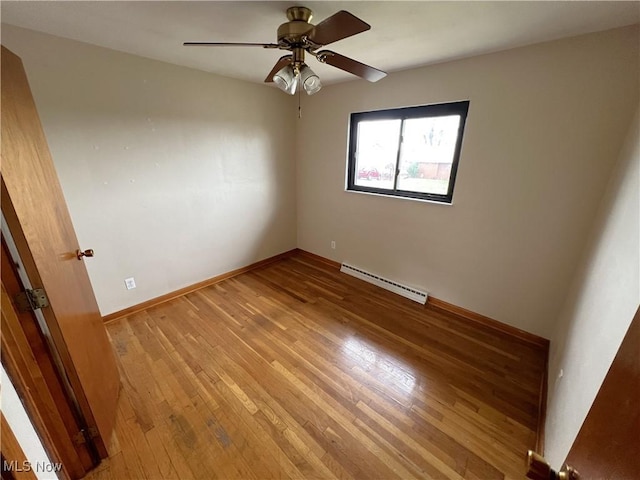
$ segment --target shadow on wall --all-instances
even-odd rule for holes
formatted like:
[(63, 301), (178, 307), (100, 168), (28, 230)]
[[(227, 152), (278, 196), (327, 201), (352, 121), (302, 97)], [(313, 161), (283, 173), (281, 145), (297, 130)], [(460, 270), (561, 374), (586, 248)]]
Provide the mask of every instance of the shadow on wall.
[[(86, 264), (102, 315), (108, 314), (291, 249), (296, 246), (295, 213), (295, 173), (294, 150), (290, 137), (296, 121), (292, 100), (278, 90), (10, 26), (2, 29), (3, 43), (22, 57), (80, 244), (96, 251), (96, 257)], [(138, 288), (126, 291), (123, 280), (134, 276)]]
[(637, 112), (598, 212), (586, 250), (552, 338), (551, 345), (545, 455), (554, 467), (560, 468), (581, 426), (623, 339), (640, 301), (640, 234), (639, 230), (640, 152)]

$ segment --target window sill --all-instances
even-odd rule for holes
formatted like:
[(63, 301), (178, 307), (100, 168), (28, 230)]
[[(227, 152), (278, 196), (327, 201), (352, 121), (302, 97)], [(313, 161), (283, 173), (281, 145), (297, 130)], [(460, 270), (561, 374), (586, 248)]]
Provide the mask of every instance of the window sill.
[(356, 190), (345, 188), (344, 192), (351, 193), (369, 195), (394, 199), (399, 200), (406, 200), (411, 201), (431, 204), (443, 206), (453, 206), (453, 202), (448, 202), (440, 201), (418, 198), (411, 197), (401, 196), (390, 194), (385, 194), (381, 193)]

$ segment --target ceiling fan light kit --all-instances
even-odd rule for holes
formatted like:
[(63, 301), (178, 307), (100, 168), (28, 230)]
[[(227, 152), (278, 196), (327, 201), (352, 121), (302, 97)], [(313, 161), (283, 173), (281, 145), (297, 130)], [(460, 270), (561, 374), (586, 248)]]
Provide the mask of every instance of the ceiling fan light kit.
[(283, 68), (273, 75), (273, 81), (279, 89), (293, 96), (296, 92), (298, 83), (298, 77), (291, 65), (288, 65)]
[(273, 75), (273, 82), (283, 91), (291, 95), (295, 94), (299, 84), (308, 95), (312, 95), (320, 90), (322, 86), (320, 79), (305, 63), (299, 68), (291, 65), (287, 65)]
[(310, 24), (313, 14), (310, 9), (300, 6), (287, 8), (286, 14), (289, 21), (279, 26), (277, 30), (277, 43), (184, 42), (184, 46), (257, 46), (268, 49), (290, 50), (291, 54), (280, 57), (264, 81), (267, 83), (275, 83), (281, 90), (293, 96), (298, 88), (303, 88), (308, 95), (318, 92), (322, 86), (319, 76), (305, 63), (305, 54), (307, 53), (315, 57), (318, 61), (335, 67), (370, 81), (375, 82), (386, 76), (385, 72), (328, 50), (316, 51), (325, 45), (366, 31), (372, 28), (368, 24), (347, 11), (340, 11), (316, 25)]
[(308, 95), (312, 95), (320, 90), (322, 86), (319, 76), (309, 67), (307, 65), (303, 65), (300, 71), (300, 81), (305, 91)]

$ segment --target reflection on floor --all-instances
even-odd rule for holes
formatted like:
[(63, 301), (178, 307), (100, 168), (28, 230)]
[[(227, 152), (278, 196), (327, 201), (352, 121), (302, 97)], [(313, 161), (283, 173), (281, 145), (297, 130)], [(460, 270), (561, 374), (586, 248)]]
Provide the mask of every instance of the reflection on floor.
[(117, 355), (123, 384), (110, 458), (88, 475), (86, 479), (235, 478), (319, 478), (364, 479), (457, 478), (480, 479), (523, 478), (525, 450), (534, 447), (540, 381), (544, 365), (544, 353), (535, 346), (427, 308), (343, 274), (313, 259), (299, 255), (242, 275), (107, 325)]

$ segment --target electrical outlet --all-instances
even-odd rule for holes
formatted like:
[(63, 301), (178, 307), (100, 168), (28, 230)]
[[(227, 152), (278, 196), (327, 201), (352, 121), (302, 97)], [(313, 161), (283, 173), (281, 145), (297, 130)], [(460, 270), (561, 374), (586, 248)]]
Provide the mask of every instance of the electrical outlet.
[(126, 288), (129, 290), (136, 288), (134, 277), (131, 277), (124, 280)]
[(335, 241), (331, 241), (331, 249), (336, 249), (336, 243)]

